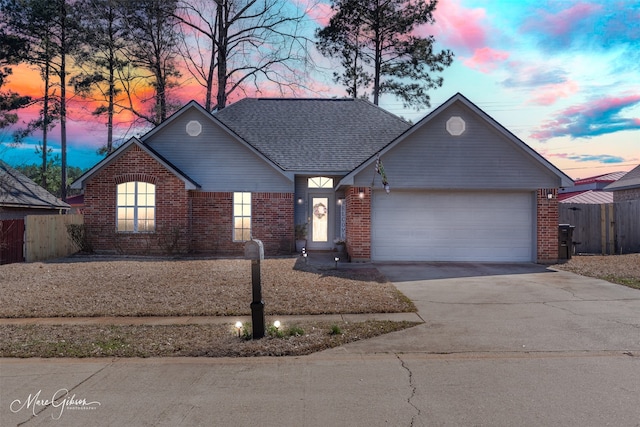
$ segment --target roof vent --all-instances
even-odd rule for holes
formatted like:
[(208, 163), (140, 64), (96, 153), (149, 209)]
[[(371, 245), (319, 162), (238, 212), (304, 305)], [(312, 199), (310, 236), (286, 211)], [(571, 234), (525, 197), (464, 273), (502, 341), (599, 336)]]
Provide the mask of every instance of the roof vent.
[(452, 116), (446, 123), (446, 128), (449, 133), (453, 136), (459, 136), (465, 132), (466, 127), (466, 123), (461, 117), (457, 116)]
[(202, 130), (202, 126), (199, 121), (193, 120), (188, 122), (186, 126), (186, 130), (187, 134), (193, 137), (195, 137), (201, 134)]

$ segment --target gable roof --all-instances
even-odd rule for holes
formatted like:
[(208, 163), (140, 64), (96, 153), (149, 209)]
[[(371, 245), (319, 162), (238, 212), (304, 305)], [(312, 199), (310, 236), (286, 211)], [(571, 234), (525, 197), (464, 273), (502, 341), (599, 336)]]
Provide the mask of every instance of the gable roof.
[(636, 188), (640, 188), (640, 164), (615, 182), (605, 187), (605, 190), (610, 191), (622, 190)]
[(364, 100), (358, 99), (341, 99), (319, 98), (315, 99), (273, 98), (246, 98), (215, 113), (217, 119), (283, 169), (289, 171), (328, 172), (349, 172), (410, 127), (406, 121)]
[(71, 188), (77, 189), (81, 189), (86, 181), (97, 172), (113, 160), (118, 157), (127, 150), (130, 146), (135, 145), (137, 146), (181, 180), (185, 183), (185, 189), (192, 190), (199, 188), (201, 186), (185, 174), (157, 152), (137, 138), (133, 137), (119, 147), (113, 152), (99, 162), (92, 168), (87, 171), (71, 184)]
[(376, 159), (378, 154), (382, 155), (406, 139), (418, 129), (427, 124), (453, 104), (457, 102), (462, 103), (514, 144), (519, 147), (545, 168), (550, 171), (560, 179), (559, 187), (569, 187), (574, 185), (574, 181), (568, 176), (548, 161), (507, 129), (461, 94), (457, 93), (414, 125), (408, 130), (387, 144), (377, 152), (374, 152), (368, 159), (353, 170), (341, 180), (338, 186), (347, 185), (351, 185), (356, 174), (371, 165)]
[(575, 180), (575, 184), (576, 186), (584, 184), (607, 182), (611, 183), (616, 181), (623, 177), (627, 173), (623, 171), (616, 171), (618, 172), (613, 172), (605, 174), (584, 178)]
[(27, 177), (1, 160), (0, 161), (0, 206), (6, 207), (21, 208), (56, 209), (70, 209), (70, 205), (64, 202), (56, 197)]
[(558, 201), (561, 203), (586, 204), (602, 204), (613, 203), (613, 193), (608, 191), (599, 191), (590, 190), (576, 194), (569, 194), (569, 197), (564, 198)]

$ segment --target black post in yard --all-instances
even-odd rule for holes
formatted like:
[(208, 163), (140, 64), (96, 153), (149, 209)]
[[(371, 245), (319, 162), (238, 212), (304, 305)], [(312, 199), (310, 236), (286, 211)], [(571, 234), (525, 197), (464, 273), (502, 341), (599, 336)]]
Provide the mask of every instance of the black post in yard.
[(265, 326), (264, 303), (262, 299), (260, 265), (260, 259), (256, 260), (252, 260), (252, 291), (253, 301), (251, 304), (253, 339), (259, 339), (265, 337)]
[(252, 333), (253, 339), (259, 339), (265, 337), (265, 326), (264, 303), (262, 299), (260, 261), (264, 258), (264, 251), (262, 242), (256, 239), (252, 239), (245, 244), (245, 258), (251, 260), (252, 280), (252, 303), (250, 303), (252, 320)]

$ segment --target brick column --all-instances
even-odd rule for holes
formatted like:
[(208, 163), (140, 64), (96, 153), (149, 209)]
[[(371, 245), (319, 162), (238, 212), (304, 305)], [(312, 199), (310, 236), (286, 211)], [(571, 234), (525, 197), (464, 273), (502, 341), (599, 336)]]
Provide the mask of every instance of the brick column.
[[(558, 189), (537, 189), (537, 262), (543, 264), (552, 264), (557, 262), (558, 258), (558, 227), (559, 223), (558, 202)], [(552, 198), (548, 199), (548, 194), (552, 194)]]
[[(367, 187), (351, 187), (345, 192), (346, 214), (346, 246), (350, 259), (355, 262), (370, 261), (371, 257), (371, 189)], [(364, 197), (360, 198), (360, 190), (363, 190)]]

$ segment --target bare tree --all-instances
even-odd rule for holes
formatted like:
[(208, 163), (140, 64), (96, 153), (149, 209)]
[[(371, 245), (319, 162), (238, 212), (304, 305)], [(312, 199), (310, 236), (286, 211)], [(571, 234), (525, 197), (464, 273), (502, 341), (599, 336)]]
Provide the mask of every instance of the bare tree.
[(182, 23), (185, 43), (181, 47), (190, 74), (205, 90), (204, 106), (207, 110), (225, 108), (231, 93), (247, 90), (249, 84), (259, 91), (264, 84), (273, 84), (282, 91), (288, 89), (294, 91), (304, 87), (304, 71), (311, 62), (308, 46), (314, 44), (303, 36), (301, 30), (306, 11), (295, 7), (290, 3), (277, 0), (193, 0), (179, 1), (176, 16)]
[[(138, 117), (156, 126), (166, 119), (177, 106), (171, 105), (169, 98), (169, 90), (177, 85), (180, 74), (177, 66), (179, 37), (178, 30), (178, 21), (175, 14), (177, 0), (119, 0), (124, 9), (125, 16), (127, 45), (126, 50), (126, 59), (135, 67), (138, 78), (134, 79), (126, 78), (124, 88), (129, 101), (127, 108)], [(144, 97), (143, 91), (138, 90), (140, 86), (144, 88), (153, 87), (153, 94), (151, 98)], [(153, 105), (149, 112), (142, 111), (137, 105), (146, 105), (153, 98)]]

